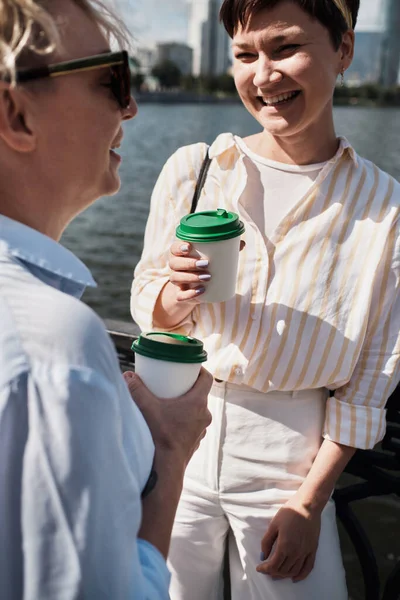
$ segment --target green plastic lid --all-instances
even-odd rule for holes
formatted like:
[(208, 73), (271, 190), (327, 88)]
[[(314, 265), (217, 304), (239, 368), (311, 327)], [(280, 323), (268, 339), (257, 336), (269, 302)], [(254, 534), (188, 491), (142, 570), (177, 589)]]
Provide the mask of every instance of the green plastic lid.
[(176, 237), (182, 240), (192, 242), (208, 242), (225, 240), (240, 236), (245, 230), (243, 222), (240, 221), (239, 216), (235, 213), (226, 211), (225, 209), (218, 209), (215, 211), (206, 211), (194, 213), (184, 216), (176, 230)]
[(143, 333), (132, 343), (132, 349), (134, 352), (147, 357), (165, 361), (187, 363), (199, 363), (207, 360), (207, 352), (204, 350), (203, 343), (198, 339), (168, 332), (150, 332), (148, 333)]

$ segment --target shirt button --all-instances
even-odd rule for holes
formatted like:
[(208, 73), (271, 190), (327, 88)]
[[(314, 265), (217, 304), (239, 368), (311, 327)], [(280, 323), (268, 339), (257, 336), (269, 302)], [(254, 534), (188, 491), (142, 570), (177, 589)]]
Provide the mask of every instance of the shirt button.
[(243, 371), (241, 367), (237, 367), (234, 369), (234, 373), (237, 375), (242, 375), (243, 373)]
[(257, 317), (254, 311), (251, 315), (251, 319), (254, 320), (256, 320)]

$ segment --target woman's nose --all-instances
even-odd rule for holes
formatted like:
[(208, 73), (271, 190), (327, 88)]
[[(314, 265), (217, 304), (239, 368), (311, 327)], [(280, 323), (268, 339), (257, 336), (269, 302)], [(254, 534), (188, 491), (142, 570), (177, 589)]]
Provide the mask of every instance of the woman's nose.
[(268, 85), (279, 83), (283, 78), (282, 73), (277, 70), (274, 62), (266, 59), (259, 59), (253, 81), (255, 87), (262, 89)]
[(129, 106), (125, 109), (123, 109), (123, 120), (127, 120), (131, 119), (135, 117), (138, 111), (138, 108), (135, 100), (132, 95), (131, 97)]

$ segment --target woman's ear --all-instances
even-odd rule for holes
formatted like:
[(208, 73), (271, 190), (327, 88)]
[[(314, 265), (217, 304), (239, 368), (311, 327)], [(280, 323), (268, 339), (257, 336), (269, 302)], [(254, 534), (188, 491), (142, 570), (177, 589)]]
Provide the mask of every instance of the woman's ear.
[(30, 109), (30, 103), (27, 95), (17, 88), (4, 81), (0, 81), (0, 140), (11, 149), (17, 152), (30, 152), (36, 148), (36, 134), (28, 124), (31, 120)]
[(340, 51), (340, 55), (341, 65), (342, 70), (347, 70), (350, 66), (352, 62), (354, 56), (355, 34), (353, 30), (348, 30), (343, 36), (339, 51)]

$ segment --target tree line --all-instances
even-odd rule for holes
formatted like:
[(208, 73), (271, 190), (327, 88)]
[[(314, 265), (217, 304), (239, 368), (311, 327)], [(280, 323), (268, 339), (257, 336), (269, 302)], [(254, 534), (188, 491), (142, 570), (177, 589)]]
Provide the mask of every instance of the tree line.
[(390, 87), (384, 87), (377, 83), (368, 83), (355, 87), (351, 86), (337, 87), (335, 91), (335, 103), (339, 105), (357, 104), (366, 105), (389, 106), (400, 106), (400, 86)]
[[(157, 64), (152, 68), (151, 73), (159, 82), (162, 89), (169, 90), (175, 89), (202, 94), (213, 94), (236, 95), (236, 90), (233, 78), (229, 73), (216, 76), (205, 76), (183, 75), (177, 65), (172, 61), (167, 60)], [(366, 105), (393, 106), (400, 106), (400, 86), (385, 88), (376, 83), (367, 83), (356, 87), (352, 86), (336, 87), (334, 98), (336, 104), (341, 105), (357, 104)], [(138, 69), (133, 76), (133, 84), (136, 89), (141, 89), (145, 79)]]
[[(151, 75), (159, 81), (161, 88), (166, 90), (177, 89), (193, 92), (202, 93), (213, 93), (222, 92), (228, 94), (234, 94), (236, 90), (232, 77), (228, 74), (224, 74), (216, 76), (205, 76), (183, 75), (178, 66), (172, 61), (167, 60), (155, 65), (151, 71)], [(145, 78), (142, 73), (137, 72), (133, 74), (133, 85), (136, 89), (140, 89), (144, 85)]]

